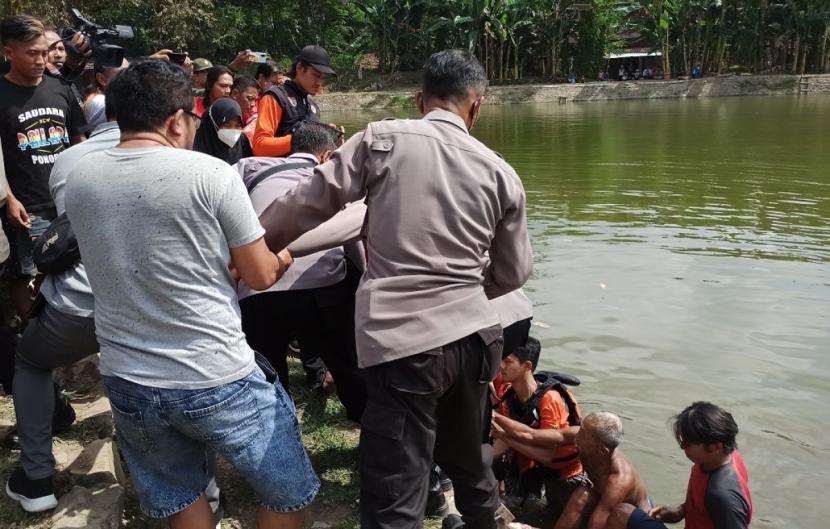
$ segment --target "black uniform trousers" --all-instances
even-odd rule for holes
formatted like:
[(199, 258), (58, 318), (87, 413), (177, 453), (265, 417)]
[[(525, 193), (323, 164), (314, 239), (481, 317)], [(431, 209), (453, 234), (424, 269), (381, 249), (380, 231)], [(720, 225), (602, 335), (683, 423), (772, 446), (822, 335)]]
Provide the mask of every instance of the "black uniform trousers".
[(452, 480), (456, 504), (464, 520), (466, 529), (496, 528), (494, 514), (499, 504), (497, 485), (492, 472), (492, 446), (482, 443), (482, 431), (490, 416), (487, 404), (487, 387), (499, 370), (503, 343), (501, 326), (493, 326), (433, 350), (367, 368), (368, 403), (363, 416), (359, 450), (361, 471), (361, 528), (366, 529), (421, 529), (427, 498), (430, 469), (433, 459)]
[(336, 384), (338, 397), (346, 409), (347, 418), (359, 423), (366, 404), (366, 384), (362, 370), (358, 368), (354, 332), (354, 282), (350, 277), (332, 286), (309, 289), (260, 293), (241, 300), (242, 326), (250, 346), (269, 360), (277, 372), (281, 383), (288, 390), (287, 346), (295, 334), (304, 356), (319, 356), (325, 362)]

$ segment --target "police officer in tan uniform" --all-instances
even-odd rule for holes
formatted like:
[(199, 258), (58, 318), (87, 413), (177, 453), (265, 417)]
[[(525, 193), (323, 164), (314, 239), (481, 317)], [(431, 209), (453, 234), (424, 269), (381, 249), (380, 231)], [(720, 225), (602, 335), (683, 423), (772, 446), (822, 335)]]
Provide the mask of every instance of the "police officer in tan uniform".
[(368, 401), (362, 420), (360, 447), (361, 471), (361, 522), (363, 528), (421, 529), (427, 494), (429, 467), (433, 458), (453, 481), (456, 503), (468, 528), (494, 528), (498, 496), (488, 445), (482, 445), (482, 432), (489, 416), (485, 403), (488, 385), (499, 369), (503, 341), (499, 318), (489, 300), (521, 287), (532, 271), (532, 255), (526, 225), (523, 184), (510, 165), (468, 133), (479, 116), (486, 85), (485, 71), (470, 52), (447, 50), (434, 54), (424, 66), (423, 88), (415, 98), (424, 119), (377, 121), (349, 140), (309, 177), (259, 215), (270, 248), (281, 248), (337, 213), (345, 204), (365, 198), (368, 207), (363, 233), (368, 249), (368, 263), (356, 293), (356, 337), (359, 365), (367, 370)]

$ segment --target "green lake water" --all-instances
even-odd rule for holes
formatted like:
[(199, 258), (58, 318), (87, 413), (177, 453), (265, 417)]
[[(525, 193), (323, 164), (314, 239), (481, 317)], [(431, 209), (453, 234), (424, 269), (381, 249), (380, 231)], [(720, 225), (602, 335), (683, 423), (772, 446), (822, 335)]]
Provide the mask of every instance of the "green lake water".
[[(749, 468), (755, 511), (753, 528), (827, 528), (824, 500), (830, 488), (830, 249), (830, 96), (810, 96), (487, 106), (473, 133), (510, 162), (521, 176), (527, 192), (529, 225), (535, 253), (535, 270), (525, 289), (534, 302), (535, 322), (532, 333), (543, 342), (542, 367), (576, 374), (584, 383), (574, 391), (585, 412), (607, 409), (622, 416), (626, 430), (624, 448), (643, 476), (653, 499), (659, 503), (680, 503), (684, 497), (690, 464), (672, 438), (668, 420), (694, 400), (710, 400), (731, 410), (740, 427), (739, 446)], [(354, 131), (389, 113), (327, 113), (326, 118)]]

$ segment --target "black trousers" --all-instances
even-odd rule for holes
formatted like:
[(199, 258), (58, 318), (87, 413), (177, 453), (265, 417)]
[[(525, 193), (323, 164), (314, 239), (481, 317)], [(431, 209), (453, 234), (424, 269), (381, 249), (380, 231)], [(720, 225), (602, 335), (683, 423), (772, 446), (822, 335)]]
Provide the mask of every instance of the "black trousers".
[(353, 283), (349, 278), (332, 286), (303, 290), (261, 293), (241, 300), (242, 324), (249, 345), (268, 359), (277, 371), (281, 383), (288, 390), (287, 348), (292, 337), (296, 335), (304, 356), (318, 356), (324, 361), (336, 383), (338, 397), (346, 409), (347, 418), (359, 422), (366, 404), (366, 384), (363, 371), (358, 368), (354, 334), (354, 292)]
[(468, 529), (496, 528), (494, 514), (499, 504), (497, 485), (491, 469), (492, 447), (481, 442), (484, 422), (489, 420), (487, 401), (487, 384), (494, 379), (499, 368), (503, 344), (502, 329), (494, 326), (434, 350), (367, 368), (368, 403), (363, 416), (359, 450), (361, 467), (361, 528), (366, 529), (421, 529), (427, 498), (429, 474), (433, 459), (452, 480), (456, 504)]

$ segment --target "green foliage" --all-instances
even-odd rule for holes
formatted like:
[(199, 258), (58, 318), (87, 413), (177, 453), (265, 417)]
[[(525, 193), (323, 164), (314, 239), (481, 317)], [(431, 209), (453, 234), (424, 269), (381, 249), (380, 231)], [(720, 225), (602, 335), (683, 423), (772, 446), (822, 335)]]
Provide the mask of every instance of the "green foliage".
[(381, 73), (418, 70), (431, 52), (451, 46), (472, 49), (483, 62), (491, 80), (507, 81), (530, 77), (559, 77), (570, 72), (591, 77), (604, 65), (606, 53), (636, 42), (663, 51), (666, 69), (687, 74), (698, 63), (707, 72), (741, 70), (798, 73), (830, 70), (830, 3), (826, 0), (467, 0), (229, 0), (68, 0), (2, 0), (2, 14), (30, 13), (59, 28), (69, 23), (68, 8), (77, 7), (89, 18), (103, 24), (127, 24), (136, 27), (136, 40), (126, 44), (131, 55), (147, 54), (163, 47), (189, 51), (192, 57), (205, 56), (216, 62), (227, 62), (242, 48), (266, 52), (288, 64), (298, 49), (312, 42), (327, 47), (337, 68), (348, 75), (362, 56), (375, 54)]

